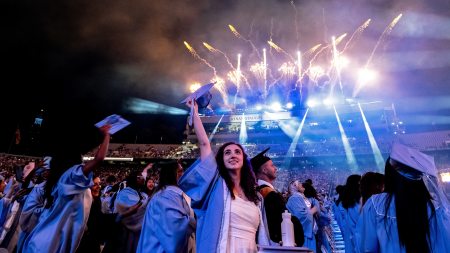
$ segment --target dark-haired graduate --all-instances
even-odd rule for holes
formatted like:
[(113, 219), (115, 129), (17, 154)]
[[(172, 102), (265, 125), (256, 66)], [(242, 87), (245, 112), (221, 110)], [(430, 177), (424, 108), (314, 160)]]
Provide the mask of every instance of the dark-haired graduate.
[(195, 233), (196, 223), (193, 211), (190, 207), (188, 198), (178, 186), (177, 182), (183, 172), (182, 166), (174, 160), (173, 161), (155, 164), (155, 166), (159, 171), (159, 182), (154, 194), (147, 207), (137, 250), (138, 253), (154, 252), (155, 253), (163, 252), (170, 253), (186, 253), (195, 252), (195, 242), (193, 235)]
[(192, 109), (192, 118), (201, 156), (183, 175), (179, 182), (180, 187), (192, 200), (192, 206), (197, 216), (197, 229), (196, 234), (197, 252), (202, 253), (218, 252), (223, 253), (231, 252), (252, 253), (258, 251), (257, 244), (269, 245), (270, 241), (264, 207), (262, 198), (256, 190), (256, 180), (249, 159), (242, 146), (236, 143), (226, 143), (220, 147), (215, 157), (212, 151), (210, 143), (198, 113), (197, 103), (193, 99), (187, 102)]
[(437, 171), (434, 162), (434, 158), (419, 151), (400, 144), (394, 143), (390, 156), (387, 160), (385, 168), (385, 184), (384, 193), (374, 195), (368, 199), (364, 206), (357, 225), (356, 240), (360, 252), (401, 253), (446, 253), (450, 252), (450, 216), (448, 202), (439, 184)]
[(85, 229), (92, 203), (92, 197), (90, 187), (93, 183), (93, 170), (100, 166), (106, 155), (110, 140), (110, 125), (105, 125), (99, 129), (103, 135), (103, 140), (93, 160), (82, 164), (81, 154), (74, 154), (69, 156), (69, 151), (66, 153), (60, 150), (60, 154), (54, 154), (50, 166), (51, 168), (49, 177), (44, 187), (45, 209), (41, 215), (39, 222), (26, 239), (23, 248), (23, 252), (44, 252), (49, 253), (60, 252), (62, 253), (75, 252), (80, 242)]

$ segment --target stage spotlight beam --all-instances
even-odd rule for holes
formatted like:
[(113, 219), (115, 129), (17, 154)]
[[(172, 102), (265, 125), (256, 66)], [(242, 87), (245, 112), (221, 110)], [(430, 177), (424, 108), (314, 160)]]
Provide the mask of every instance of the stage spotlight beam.
[(340, 118), (338, 114), (335, 106), (333, 106), (333, 107), (338, 124), (339, 129), (346, 156), (347, 160), (347, 164), (348, 164), (352, 172), (357, 172), (358, 168), (358, 167), (355, 156), (354, 155), (348, 139), (341, 123)]
[(160, 114), (181, 115), (187, 115), (189, 112), (186, 110), (181, 109), (150, 101), (142, 99), (136, 98), (130, 98), (125, 104), (125, 110), (126, 110), (133, 113), (142, 114)]
[(384, 166), (384, 159), (381, 154), (380, 150), (377, 144), (374, 136), (369, 125), (361, 106), (359, 102), (358, 104), (358, 108), (359, 107), (364, 124), (371, 148), (374, 156), (375, 162), (379, 172), (383, 172)]

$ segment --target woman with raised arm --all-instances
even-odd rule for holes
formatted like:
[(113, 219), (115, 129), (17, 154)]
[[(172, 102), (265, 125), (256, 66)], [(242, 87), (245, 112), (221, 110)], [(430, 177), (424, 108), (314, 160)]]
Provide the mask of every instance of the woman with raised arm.
[(39, 222), (24, 242), (23, 252), (45, 252), (49, 253), (58, 252), (75, 252), (79, 244), (86, 226), (92, 202), (92, 198), (90, 187), (93, 183), (93, 170), (101, 165), (107, 153), (110, 140), (110, 125), (106, 125), (100, 128), (103, 135), (103, 140), (93, 160), (82, 164), (81, 154), (73, 154), (60, 150), (61, 154), (54, 154), (51, 163), (51, 168), (49, 177), (44, 187), (45, 209), (41, 215)]
[(155, 165), (159, 172), (159, 183), (155, 190), (155, 193), (149, 203), (147, 208), (137, 249), (137, 253), (155, 252), (178, 253), (189, 253), (195, 248), (195, 241), (193, 237), (195, 231), (196, 223), (193, 212), (189, 205), (190, 201), (180, 188), (178, 187), (177, 182), (183, 173), (183, 168), (177, 161), (173, 160), (168, 162), (160, 162)]
[(221, 146), (214, 157), (208, 138), (198, 113), (198, 106), (194, 100), (190, 100), (186, 104), (193, 109), (192, 118), (195, 132), (197, 137), (201, 156), (184, 174), (178, 183), (180, 187), (192, 200), (192, 206), (197, 216), (197, 229), (196, 234), (197, 252), (257, 252), (257, 243), (261, 245), (270, 245), (270, 241), (262, 198), (257, 192), (255, 175), (253, 174), (250, 162), (243, 148), (240, 144), (230, 142)]

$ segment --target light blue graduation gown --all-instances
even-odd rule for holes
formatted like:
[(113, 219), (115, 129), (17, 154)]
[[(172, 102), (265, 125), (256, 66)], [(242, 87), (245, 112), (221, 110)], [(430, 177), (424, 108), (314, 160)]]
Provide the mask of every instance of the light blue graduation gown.
[(21, 252), (24, 241), (35, 227), (38, 223), (40, 217), (44, 209), (45, 200), (44, 195), (44, 190), (45, 182), (42, 182), (34, 187), (28, 196), (24, 204), (20, 218), (19, 222), (21, 230), (19, 237), (19, 241), (17, 247), (18, 248), (17, 252)]
[[(386, 192), (372, 196), (365, 204), (357, 224), (357, 229), (355, 237), (359, 252), (390, 253), (406, 253), (405, 248), (401, 247), (399, 240), (396, 218), (395, 200), (393, 196), (387, 213), (388, 217), (385, 224), (385, 203), (387, 196)], [(431, 252), (436, 253), (441, 253), (450, 252), (450, 214), (437, 205), (435, 215), (430, 217), (430, 236)]]
[[(197, 215), (196, 246), (197, 253), (225, 252), (228, 238), (229, 218), (231, 202), (231, 196), (223, 178), (219, 174), (215, 158), (212, 152), (208, 157), (203, 160), (199, 159), (183, 174), (179, 181), (179, 186), (192, 200), (191, 205)], [(257, 242), (262, 245), (270, 245), (271, 243), (267, 226), (267, 222), (262, 197), (259, 203), (259, 208), (261, 212), (260, 223), (257, 234)]]
[(307, 247), (315, 252), (316, 250), (316, 242), (314, 234), (314, 218), (304, 200), (302, 195), (298, 192), (294, 192), (289, 198), (287, 202), (286, 206), (289, 212), (294, 216), (298, 218), (302, 225), (304, 233), (304, 242), (303, 247)]
[(142, 230), (137, 249), (137, 253), (144, 253), (149, 252), (158, 253), (169, 252), (177, 253), (188, 252), (188, 244), (190, 236), (195, 232), (195, 219), (190, 216), (190, 208), (183, 196), (182, 190), (175, 186), (167, 186), (166, 188), (158, 192), (153, 196), (148, 205), (145, 216)]
[[(136, 212), (128, 216), (120, 218), (120, 224), (124, 227), (120, 231), (120, 233), (116, 239), (120, 241), (114, 246), (116, 247), (115, 252), (135, 252), (138, 244), (141, 232), (143, 221), (147, 206), (148, 202), (148, 197), (145, 193), (141, 193), (142, 201), (141, 199), (142, 204), (137, 210)], [(127, 212), (128, 212), (130, 208), (137, 204), (140, 200), (138, 192), (134, 189), (130, 187), (126, 187), (119, 192), (117, 194), (114, 207), (114, 212), (122, 215)]]
[(358, 220), (360, 213), (359, 215), (360, 209), (360, 204), (358, 203), (351, 207), (347, 209), (346, 209), (342, 207), (341, 211), (343, 211), (343, 235), (345, 246), (345, 252), (347, 253), (351, 253), (356, 252), (355, 240), (355, 236), (356, 224)]
[(48, 253), (57, 252), (74, 252), (78, 246), (86, 226), (92, 202), (92, 197), (90, 187), (94, 183), (92, 182), (93, 172), (86, 176), (82, 172), (83, 165), (75, 165), (64, 172), (52, 192), (54, 199), (54, 203), (49, 209), (45, 209), (41, 215), (39, 222), (24, 242), (23, 252), (44, 252)]

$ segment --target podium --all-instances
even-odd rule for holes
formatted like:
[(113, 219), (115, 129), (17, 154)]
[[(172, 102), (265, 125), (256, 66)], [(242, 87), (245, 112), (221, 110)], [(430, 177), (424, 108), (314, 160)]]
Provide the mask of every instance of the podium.
[(258, 247), (258, 253), (314, 253), (311, 249), (304, 247), (296, 247), (284, 246), (286, 247), (280, 246), (267, 246), (257, 245)]

